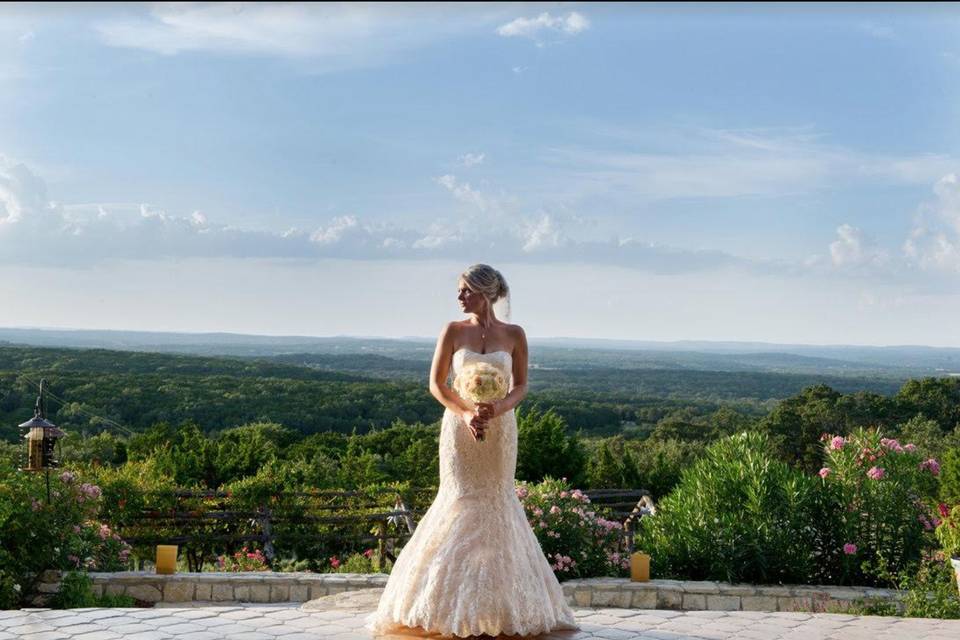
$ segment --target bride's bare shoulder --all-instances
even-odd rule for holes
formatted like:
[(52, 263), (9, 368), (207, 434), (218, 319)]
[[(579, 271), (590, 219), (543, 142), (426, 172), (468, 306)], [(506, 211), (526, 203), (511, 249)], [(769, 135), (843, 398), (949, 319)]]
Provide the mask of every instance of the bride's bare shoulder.
[(507, 333), (512, 340), (514, 345), (526, 344), (526, 336), (524, 330), (520, 325), (512, 324), (506, 324), (505, 326)]

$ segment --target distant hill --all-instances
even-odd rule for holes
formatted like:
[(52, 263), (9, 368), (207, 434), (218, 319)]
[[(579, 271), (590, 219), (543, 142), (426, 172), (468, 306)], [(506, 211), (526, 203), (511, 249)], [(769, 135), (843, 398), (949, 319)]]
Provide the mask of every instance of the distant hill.
[[(741, 371), (883, 377), (900, 380), (910, 377), (960, 375), (960, 349), (920, 346), (829, 346), (774, 344), (750, 342), (664, 342), (571, 338), (530, 338), (531, 364), (544, 369), (593, 366), (627, 369), (670, 369), (712, 371)], [(57, 347), (96, 348), (218, 356), (264, 357), (290, 356), (282, 360), (295, 361), (303, 354), (341, 355), (346, 364), (362, 362), (348, 357), (352, 355), (372, 355), (410, 362), (398, 368), (412, 371), (433, 356), (434, 338), (414, 337), (400, 339), (346, 336), (320, 337), (298, 336), (269, 336), (223, 333), (176, 333), (127, 331), (0, 328), (0, 340), (15, 344)], [(396, 371), (398, 365), (365, 360), (366, 365), (376, 370)], [(336, 362), (328, 359), (323, 368), (332, 368)]]

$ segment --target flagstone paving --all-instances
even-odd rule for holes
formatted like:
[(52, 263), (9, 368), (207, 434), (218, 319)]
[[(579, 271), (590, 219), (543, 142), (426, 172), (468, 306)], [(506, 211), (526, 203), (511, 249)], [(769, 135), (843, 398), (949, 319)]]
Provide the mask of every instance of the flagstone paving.
[[(64, 610), (32, 609), (0, 611), (0, 640), (164, 640), (169, 639), (198, 640), (234, 639), (239, 640), (365, 640), (373, 637), (363, 626), (365, 616), (374, 609), (382, 589), (367, 589), (332, 595), (303, 604), (297, 603), (254, 604), (250, 603), (170, 603), (151, 608), (91, 608)], [(649, 610), (606, 608), (573, 608), (581, 630), (559, 631), (535, 637), (539, 640), (717, 640), (736, 639), (759, 640), (888, 640), (922, 638), (926, 640), (960, 640), (960, 621), (833, 614)], [(440, 637), (413, 630), (409, 633), (377, 636), (384, 640)]]

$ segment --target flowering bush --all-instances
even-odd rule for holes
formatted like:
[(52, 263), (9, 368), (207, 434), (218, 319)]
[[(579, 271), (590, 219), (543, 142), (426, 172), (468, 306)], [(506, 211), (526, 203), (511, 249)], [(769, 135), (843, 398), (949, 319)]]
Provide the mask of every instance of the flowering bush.
[(895, 439), (885, 438), (877, 431), (860, 429), (846, 437), (823, 434), (826, 466), (820, 473), (824, 492), (836, 502), (834, 519), (838, 541), (833, 549), (824, 548), (820, 557), (823, 566), (836, 566), (836, 574), (826, 577), (831, 582), (863, 584), (885, 583), (877, 568), (883, 564), (886, 573), (896, 575), (919, 562), (922, 551), (931, 547), (931, 533), (938, 522), (937, 515), (929, 511), (928, 500), (936, 494), (939, 465), (935, 459), (924, 458), (913, 444), (902, 444)]
[(126, 569), (131, 547), (107, 525), (100, 521), (101, 490), (98, 485), (83, 481), (74, 471), (65, 470), (50, 476), (51, 503), (47, 504), (45, 479), (42, 474), (12, 472), (0, 478), (0, 529), (3, 533), (4, 542), (0, 549), (0, 566), (8, 580), (13, 579), (11, 588), (22, 599), (30, 595), (41, 572), (47, 569), (113, 571)]
[(954, 505), (952, 508), (945, 504), (938, 504), (938, 513), (940, 516), (940, 520), (936, 530), (936, 535), (947, 557), (960, 558), (960, 504)]
[(235, 572), (258, 571), (271, 571), (271, 570), (266, 558), (261, 550), (251, 550), (245, 546), (231, 556), (222, 555), (218, 556), (217, 563), (219, 571)]
[(342, 573), (377, 573), (378, 570), (376, 565), (377, 561), (375, 549), (368, 549), (361, 553), (353, 553), (343, 559), (337, 556), (331, 556), (328, 561), (331, 572)]
[(515, 488), (516, 495), (524, 509), (528, 520), (555, 574), (560, 580), (581, 577), (624, 575), (629, 568), (629, 557), (621, 551), (622, 539), (622, 524), (606, 517), (606, 512), (591, 505), (589, 497), (578, 489), (572, 489), (565, 478), (558, 480), (549, 477), (538, 484), (519, 482)]

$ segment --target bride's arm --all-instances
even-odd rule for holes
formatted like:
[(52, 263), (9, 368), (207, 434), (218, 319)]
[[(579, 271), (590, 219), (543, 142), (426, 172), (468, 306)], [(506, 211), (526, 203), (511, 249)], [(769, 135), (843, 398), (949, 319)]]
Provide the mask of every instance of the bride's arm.
[(429, 388), (430, 392), (442, 405), (461, 416), (466, 412), (473, 413), (473, 407), (468, 405), (461, 397), (448, 387), (446, 383), (449, 371), (449, 367), (453, 353), (453, 330), (452, 323), (445, 325), (438, 339), (434, 354), (431, 368)]
[[(496, 417), (516, 407), (524, 398), (527, 394), (528, 388), (527, 380), (528, 360), (528, 347), (525, 333), (522, 328), (517, 326), (516, 344), (512, 353), (512, 359), (513, 367), (512, 371), (513, 385), (508, 394), (500, 400), (492, 402), (492, 411), (490, 417)], [(485, 412), (481, 408), (480, 414), (484, 416)]]

